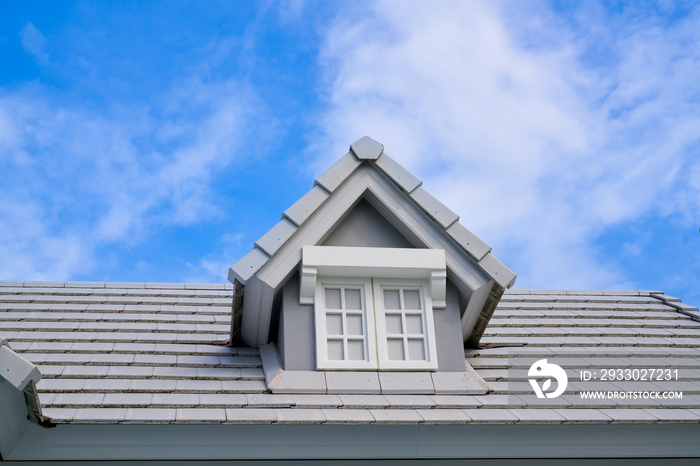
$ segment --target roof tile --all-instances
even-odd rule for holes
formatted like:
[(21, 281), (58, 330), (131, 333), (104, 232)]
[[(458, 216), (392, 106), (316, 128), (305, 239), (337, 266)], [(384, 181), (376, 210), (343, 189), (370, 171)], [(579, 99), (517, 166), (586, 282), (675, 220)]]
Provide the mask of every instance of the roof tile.
[(418, 187), (414, 191), (410, 193), (410, 197), (432, 218), (443, 228), (446, 229), (459, 220), (459, 216), (439, 201), (422, 187)]
[(383, 153), (375, 162), (376, 166), (378, 167), (394, 182), (404, 191), (409, 194), (422, 185), (422, 181), (416, 177), (393, 159), (387, 153)]

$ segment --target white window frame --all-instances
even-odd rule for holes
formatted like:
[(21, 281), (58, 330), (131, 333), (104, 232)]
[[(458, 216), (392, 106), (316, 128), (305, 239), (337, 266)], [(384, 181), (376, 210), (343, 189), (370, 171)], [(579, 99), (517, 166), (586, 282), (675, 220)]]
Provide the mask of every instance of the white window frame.
[[(317, 370), (437, 370), (437, 357), (433, 310), (445, 307), (447, 273), (444, 249), (380, 248), (324, 246), (303, 246), (300, 274), (300, 304), (310, 304), (315, 306)], [(425, 346), (427, 361), (396, 361), (388, 358), (385, 318), (381, 301), (377, 303), (377, 296), (383, 283), (389, 286), (420, 287), (424, 314)], [(366, 361), (340, 360), (328, 360), (327, 341), (328, 341), (324, 289), (325, 285), (356, 286), (363, 285), (364, 296), (366, 335)]]
[[(380, 370), (437, 370), (438, 366), (432, 303), (430, 296), (430, 287), (427, 280), (385, 279), (373, 279), (374, 308), (376, 323), (378, 359), (378, 366)], [(404, 345), (404, 353), (407, 359), (401, 360), (393, 360), (389, 358), (388, 343), (388, 335), (386, 325), (386, 317), (387, 311), (384, 306), (384, 289), (395, 289), (404, 290), (417, 289), (420, 295), (424, 351), (426, 356), (426, 360), (408, 360), (408, 347)], [(405, 319), (406, 311), (402, 304), (403, 310), (397, 312), (402, 315), (403, 329), (402, 335), (404, 340), (409, 339), (406, 329)], [(399, 294), (401, 302), (403, 302), (403, 293), (401, 290)], [(390, 310), (389, 314), (395, 314), (395, 310)]]
[[(315, 296), (316, 307), (315, 312), (316, 340), (317, 368), (321, 370), (377, 370), (377, 364), (375, 320), (373, 305), (371, 279), (367, 279), (344, 277), (323, 277), (317, 281)], [(361, 299), (363, 307), (362, 313), (364, 328), (364, 350), (365, 360), (328, 360), (327, 344), (329, 337), (327, 330), (327, 316), (329, 312), (325, 305), (325, 288), (339, 287), (360, 287), (362, 291)], [(347, 356), (347, 343), (344, 343), (344, 355)], [(345, 319), (343, 319), (343, 327), (345, 324)], [(348, 339), (346, 334), (344, 340)], [(346, 332), (345, 327), (342, 332)]]

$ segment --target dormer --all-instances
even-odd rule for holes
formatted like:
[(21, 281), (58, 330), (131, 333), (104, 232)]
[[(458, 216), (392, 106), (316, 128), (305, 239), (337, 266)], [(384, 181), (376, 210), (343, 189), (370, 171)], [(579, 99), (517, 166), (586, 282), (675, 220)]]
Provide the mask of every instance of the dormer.
[(514, 283), (516, 275), (490, 254), (491, 248), (458, 222), (458, 216), (422, 188), (422, 182), (385, 153), (383, 145), (366, 136), (350, 145), (350, 151), (317, 179), (313, 188), (283, 213), (281, 221), (255, 243), (254, 249), (229, 269), (229, 280), (235, 285), (231, 340), (260, 348), (268, 387), (274, 392), (311, 393), (485, 393), (489, 388), (465, 363), (464, 346), (476, 346), (504, 290)]

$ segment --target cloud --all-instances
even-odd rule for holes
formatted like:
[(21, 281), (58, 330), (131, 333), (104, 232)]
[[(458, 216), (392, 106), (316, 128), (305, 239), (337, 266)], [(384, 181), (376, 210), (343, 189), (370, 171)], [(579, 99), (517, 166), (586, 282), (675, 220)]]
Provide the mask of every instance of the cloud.
[(138, 243), (155, 229), (213, 221), (223, 214), (211, 189), (212, 180), (235, 160), (238, 149), (251, 134), (246, 124), (256, 120), (259, 107), (250, 89), (236, 81), (208, 82), (197, 76), (192, 76), (175, 85), (151, 106), (126, 106), (104, 112), (66, 103), (35, 85), (0, 93), (0, 141), (3, 191), (0, 198), (0, 222), (4, 230), (0, 237), (0, 274), (4, 278), (49, 278), (59, 280), (86, 273), (93, 262), (92, 251), (100, 245), (119, 243)]
[(698, 10), (682, 13), (671, 21), (661, 13), (626, 10), (614, 14), (594, 5), (573, 11), (553, 13), (543, 4), (516, 7), (484, 2), (383, 2), (344, 9), (328, 28), (321, 58), (329, 88), (327, 110), (319, 120), (318, 166), (326, 167), (354, 140), (367, 133), (384, 144), (388, 152), (424, 179), (424, 186), (462, 216), (462, 221), (494, 246), (494, 253), (520, 274), (518, 286), (575, 287), (633, 286), (612, 257), (603, 257), (594, 242), (609, 227), (653, 213), (697, 218), (700, 207), (698, 142), (700, 138), (700, 85), (694, 77), (700, 73), (700, 50), (688, 45), (699, 42)]
[(228, 274), (229, 268), (242, 257), (249, 252), (250, 248), (245, 234), (241, 233), (228, 233), (223, 235), (219, 240), (217, 249), (213, 252), (200, 259), (198, 263), (187, 263), (189, 273), (186, 279), (187, 282), (202, 283), (210, 282), (215, 283), (222, 281)]
[(35, 57), (39, 63), (44, 64), (48, 63), (49, 59), (49, 55), (44, 48), (46, 40), (44, 36), (39, 29), (38, 29), (31, 23), (27, 23), (23, 29), (20, 36), (22, 46), (26, 52)]

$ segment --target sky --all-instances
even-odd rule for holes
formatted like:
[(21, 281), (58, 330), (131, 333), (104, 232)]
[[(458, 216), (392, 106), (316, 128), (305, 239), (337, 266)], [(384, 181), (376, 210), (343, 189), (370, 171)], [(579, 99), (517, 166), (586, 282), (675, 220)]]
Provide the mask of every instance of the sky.
[(517, 288), (660, 290), (700, 306), (700, 7), (693, 2), (439, 1), (338, 2), (293, 0), (276, 2), (98, 2), (3, 2), (0, 18), (0, 280), (227, 282), (227, 271), (279, 219), (282, 212), (313, 186), (313, 180), (347, 151), (350, 144), (366, 134), (385, 145), (385, 151), (421, 179), (425, 188), (461, 216), (461, 222), (493, 247), (493, 254), (518, 274)]

